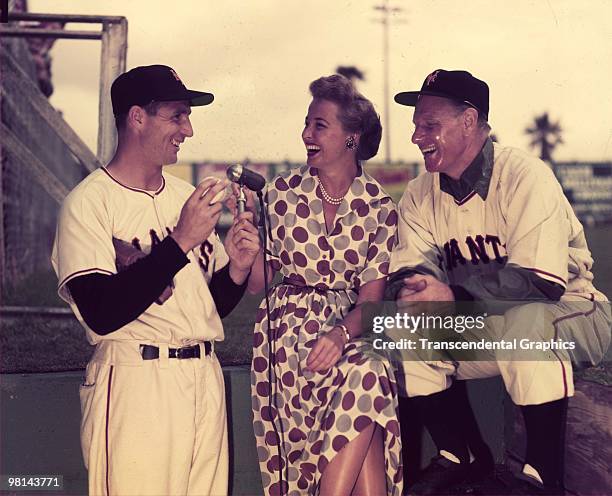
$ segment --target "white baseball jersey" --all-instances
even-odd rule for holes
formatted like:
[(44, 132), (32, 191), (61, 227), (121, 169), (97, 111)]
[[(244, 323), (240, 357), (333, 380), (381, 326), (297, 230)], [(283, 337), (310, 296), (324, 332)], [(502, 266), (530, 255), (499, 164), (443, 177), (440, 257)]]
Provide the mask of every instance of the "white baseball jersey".
[(469, 276), (497, 272), (507, 264), (512, 264), (534, 272), (540, 277), (561, 285), (570, 293), (584, 294), (591, 293), (599, 300), (606, 300), (593, 286), (591, 269), (593, 261), (587, 246), (583, 230), (552, 171), (544, 162), (516, 148), (506, 147), (494, 143), (494, 164), (486, 201), (474, 191), (460, 201), (440, 189), (440, 174), (425, 173), (410, 182), (399, 204), (400, 221), (398, 227), (399, 244), (392, 253), (390, 270), (393, 272), (405, 267), (419, 267), (446, 283), (462, 285), (469, 291)]
[[(567, 299), (577, 296), (603, 301), (606, 297), (593, 287), (592, 260), (582, 228), (553, 173), (544, 162), (519, 150), (493, 143), (493, 166), (486, 201), (474, 190), (460, 201), (440, 189), (440, 174), (425, 173), (409, 183), (399, 204), (398, 245), (392, 253), (390, 271), (413, 268), (435, 276), (444, 283), (461, 285), (470, 292), (470, 277), (498, 272), (508, 264), (532, 271), (542, 278), (564, 286)], [(573, 395), (572, 364), (566, 360), (534, 362), (526, 361), (477, 362), (429, 362), (414, 360), (403, 360), (402, 394), (410, 396), (430, 395), (450, 386), (450, 376), (468, 379), (501, 375), (514, 402), (520, 405), (542, 403)], [(487, 320), (499, 327), (499, 337), (525, 335), (525, 329), (530, 329), (530, 335), (546, 339), (556, 338), (558, 332), (573, 336), (584, 350), (582, 356), (591, 356), (594, 363), (602, 359), (610, 341), (610, 311), (592, 301), (592, 312), (575, 312), (575, 307), (562, 302), (557, 304), (535, 303), (515, 307), (503, 317), (491, 317)], [(536, 310), (547, 316), (536, 319)]]
[(206, 340), (224, 340), (223, 328), (208, 286), (213, 273), (228, 263), (228, 257), (218, 236), (213, 231), (208, 240), (188, 254), (189, 263), (174, 276), (173, 295), (161, 305), (154, 303), (136, 319), (118, 330), (104, 336), (98, 335), (87, 326), (73, 301), (66, 283), (77, 276), (94, 273), (117, 274), (116, 259), (113, 238), (126, 242), (146, 253), (169, 234), (176, 225), (183, 205), (195, 187), (171, 175), (162, 175), (162, 184), (157, 191), (146, 191), (128, 187), (115, 180), (104, 167), (93, 172), (68, 195), (62, 206), (52, 256), (52, 263), (59, 279), (59, 295), (70, 304), (85, 329), (89, 342), (95, 344), (103, 340), (151, 342), (168, 343), (179, 347)]

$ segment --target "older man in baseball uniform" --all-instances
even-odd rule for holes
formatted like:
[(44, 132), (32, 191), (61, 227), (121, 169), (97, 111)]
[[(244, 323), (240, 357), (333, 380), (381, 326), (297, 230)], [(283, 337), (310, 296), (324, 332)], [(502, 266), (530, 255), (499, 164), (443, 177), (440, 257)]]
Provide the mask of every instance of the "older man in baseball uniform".
[[(606, 352), (610, 341), (610, 311), (605, 296), (593, 287), (592, 261), (581, 226), (548, 165), (518, 149), (494, 144), (489, 136), (489, 87), (466, 71), (437, 70), (429, 73), (420, 90), (396, 94), (396, 103), (415, 107), (412, 140), (422, 152), (427, 172), (409, 183), (399, 205), (399, 243), (392, 255), (389, 294), (400, 304), (439, 301), (524, 301), (495, 317), (498, 336), (530, 336), (545, 340), (563, 338), (574, 341), (578, 349), (574, 352), (583, 362), (598, 363)], [(405, 394), (420, 412), (439, 452), (411, 491), (416, 494), (445, 494), (451, 486), (466, 479), (483, 476), (494, 468), (490, 451), (474, 433), (478, 430), (466, 394), (464, 380), (501, 375), (512, 401), (522, 408), (527, 432), (527, 451), (522, 476), (535, 484), (530, 491), (557, 494), (563, 491), (563, 437), (568, 396), (573, 396), (572, 364), (568, 356), (553, 352), (551, 360), (533, 361), (509, 358), (485, 361), (444, 361), (405, 360), (402, 364), (405, 375)]]
[(118, 149), (109, 164), (90, 174), (69, 194), (62, 206), (52, 257), (59, 280), (59, 293), (70, 305), (84, 327), (88, 341), (96, 346), (80, 391), (82, 415), (81, 438), (84, 460), (89, 473), (89, 495), (218, 495), (227, 494), (228, 469), (226, 414), (222, 371), (214, 352), (214, 343), (223, 339), (221, 317), (230, 312), (243, 294), (250, 268), (260, 247), (257, 232), (246, 213), (235, 219), (223, 246), (214, 230), (221, 211), (225, 181), (205, 180), (197, 188), (161, 171), (164, 165), (175, 163), (182, 143), (194, 134), (190, 120), (191, 107), (210, 104), (214, 95), (187, 89), (175, 71), (166, 66), (157, 65), (135, 68), (117, 78), (110, 89), (118, 133)]

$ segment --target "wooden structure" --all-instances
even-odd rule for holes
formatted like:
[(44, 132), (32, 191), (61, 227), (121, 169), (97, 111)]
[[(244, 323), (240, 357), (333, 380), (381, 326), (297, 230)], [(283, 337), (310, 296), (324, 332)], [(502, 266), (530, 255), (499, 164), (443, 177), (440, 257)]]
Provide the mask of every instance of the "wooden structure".
[(116, 136), (111, 105), (109, 97), (111, 84), (118, 75), (125, 72), (127, 49), (127, 21), (125, 17), (115, 16), (69, 15), (59, 14), (9, 13), (8, 21), (28, 21), (101, 24), (101, 31), (73, 31), (62, 29), (44, 29), (16, 26), (0, 27), (0, 37), (49, 37), (61, 39), (101, 40), (100, 76), (99, 93), (99, 118), (97, 156), (101, 163), (109, 160), (114, 152), (116, 141)]
[[(58, 205), (74, 185), (87, 174), (112, 158), (116, 144), (116, 135), (110, 97), (111, 82), (126, 68), (127, 38), (127, 21), (124, 17), (19, 13), (8, 13), (9, 24), (0, 25), (1, 46), (0, 51), (0, 97), (2, 116), (0, 125), (1, 145), (0, 189), (2, 196), (0, 203), (0, 287), (13, 284), (30, 273), (49, 267), (49, 239), (53, 234), (57, 209), (52, 204)], [(28, 69), (31, 64), (28, 53), (15, 38), (27, 37), (87, 40), (101, 40), (99, 90), (99, 115), (97, 153), (92, 152), (41, 92)], [(88, 31), (39, 28), (17, 24), (13, 21), (76, 23), (98, 24), (101, 29)], [(71, 164), (74, 160), (80, 166), (78, 174)], [(53, 200), (51, 206), (46, 203), (47, 194)], [(38, 191), (42, 189), (46, 194), (42, 200)], [(29, 185), (33, 191), (24, 191)], [(12, 249), (8, 249), (9, 237)]]

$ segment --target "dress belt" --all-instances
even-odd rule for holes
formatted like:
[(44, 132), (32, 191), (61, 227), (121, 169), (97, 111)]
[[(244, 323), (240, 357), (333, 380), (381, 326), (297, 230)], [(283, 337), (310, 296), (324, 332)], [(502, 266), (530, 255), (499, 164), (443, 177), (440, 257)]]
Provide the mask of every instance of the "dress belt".
[(346, 289), (338, 289), (330, 288), (326, 285), (322, 283), (318, 283), (318, 284), (314, 286), (308, 285), (301, 281), (287, 277), (284, 277), (282, 280), (281, 285), (286, 285), (291, 286), (302, 289), (314, 291), (320, 294), (324, 294), (329, 291), (336, 292), (344, 292), (349, 291)]

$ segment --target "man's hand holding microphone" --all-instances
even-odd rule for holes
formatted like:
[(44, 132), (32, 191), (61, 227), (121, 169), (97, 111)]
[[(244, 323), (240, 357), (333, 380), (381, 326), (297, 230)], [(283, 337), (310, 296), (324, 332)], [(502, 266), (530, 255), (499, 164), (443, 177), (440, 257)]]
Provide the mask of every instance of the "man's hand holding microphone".
[[(255, 223), (256, 210), (251, 190), (247, 190), (246, 195), (242, 190), (243, 185), (257, 191), (261, 190), (265, 184), (265, 179), (260, 175), (237, 164), (228, 169), (227, 175), (234, 183), (232, 185), (234, 194), (224, 201), (225, 189), (229, 183), (227, 179), (207, 178), (201, 182), (183, 206), (177, 225), (171, 235), (185, 253), (202, 244), (212, 234), (221, 214), (224, 202), (234, 215), (233, 223), (227, 233), (224, 245), (230, 261), (230, 276), (236, 284), (242, 284), (248, 276), (252, 265), (260, 249), (259, 235)], [(242, 212), (238, 211), (237, 200), (241, 195), (247, 208)]]

